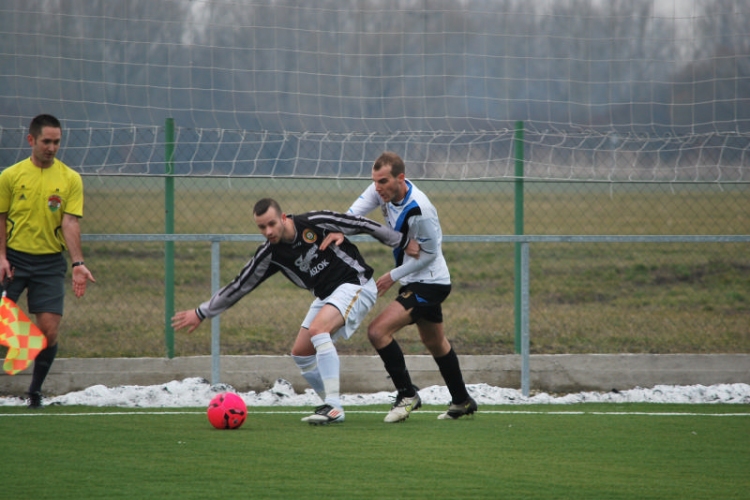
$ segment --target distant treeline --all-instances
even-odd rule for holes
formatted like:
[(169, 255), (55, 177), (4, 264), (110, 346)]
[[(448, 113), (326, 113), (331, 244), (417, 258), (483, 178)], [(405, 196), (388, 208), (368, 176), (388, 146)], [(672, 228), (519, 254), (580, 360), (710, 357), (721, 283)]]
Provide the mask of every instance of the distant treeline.
[(500, 130), (521, 119), (538, 129), (589, 128), (663, 136), (711, 132), (748, 132), (750, 122), (750, 10), (737, 8), (742, 2), (722, 0), (662, 1), (646, 0), (565, 0), (542, 2), (511, 0), (365, 0), (354, 2), (339, 0), (168, 1), (136, 0), (117, 2), (102, 0), (59, 1), (28, 0), (2, 9), (0, 68), (0, 127), (23, 127), (36, 112), (55, 112), (69, 126), (162, 125), (168, 116), (183, 126), (258, 131), (385, 133), (402, 130)]

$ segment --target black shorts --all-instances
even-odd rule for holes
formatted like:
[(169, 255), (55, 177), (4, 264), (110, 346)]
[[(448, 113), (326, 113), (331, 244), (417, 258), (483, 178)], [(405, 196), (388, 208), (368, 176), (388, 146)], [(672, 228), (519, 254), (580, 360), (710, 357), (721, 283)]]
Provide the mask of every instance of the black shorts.
[(62, 315), (63, 311), (65, 290), (64, 286), (67, 268), (67, 264), (63, 254), (34, 255), (7, 249), (7, 258), (13, 270), (13, 280), (7, 285), (7, 296), (16, 303), (25, 288), (27, 292), (27, 307), (30, 314), (48, 312)]
[(413, 323), (420, 319), (435, 323), (442, 323), (443, 319), (441, 303), (447, 298), (451, 291), (451, 285), (416, 283), (410, 283), (400, 288), (398, 297), (395, 300), (401, 304), (407, 311), (411, 310), (410, 314)]

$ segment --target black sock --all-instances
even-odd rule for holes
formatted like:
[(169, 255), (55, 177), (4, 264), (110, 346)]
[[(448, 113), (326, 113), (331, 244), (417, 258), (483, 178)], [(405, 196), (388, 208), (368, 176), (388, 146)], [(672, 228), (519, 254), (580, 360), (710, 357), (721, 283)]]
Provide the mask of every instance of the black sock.
[(448, 354), (444, 356), (434, 358), (438, 366), (442, 376), (452, 397), (452, 403), (459, 404), (468, 400), (469, 395), (463, 380), (458, 357), (452, 347)]
[(406, 397), (413, 397), (415, 393), (408, 370), (407, 371), (405, 360), (403, 353), (395, 339), (389, 345), (377, 351), (384, 363), (385, 368), (392, 380), (399, 394)]
[(58, 346), (56, 343), (54, 346), (45, 348), (37, 356), (34, 362), (32, 380), (29, 389), (29, 393), (40, 392), (44, 381), (56, 356), (58, 350)]

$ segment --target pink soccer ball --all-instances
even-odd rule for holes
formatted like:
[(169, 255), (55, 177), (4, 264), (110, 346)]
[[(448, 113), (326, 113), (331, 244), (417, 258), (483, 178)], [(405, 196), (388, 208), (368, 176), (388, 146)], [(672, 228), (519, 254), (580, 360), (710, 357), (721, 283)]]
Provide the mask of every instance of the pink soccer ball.
[(210, 402), (207, 411), (207, 416), (210, 423), (217, 429), (237, 429), (241, 427), (245, 421), (247, 416), (247, 408), (243, 399), (235, 393), (227, 392), (216, 395)]

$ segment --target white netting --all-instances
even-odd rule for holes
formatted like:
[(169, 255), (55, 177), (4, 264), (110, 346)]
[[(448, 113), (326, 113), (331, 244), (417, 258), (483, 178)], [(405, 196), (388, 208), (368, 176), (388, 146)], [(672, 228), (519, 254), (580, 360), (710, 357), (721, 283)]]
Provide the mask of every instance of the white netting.
[(84, 170), (101, 173), (163, 173), (163, 128), (166, 118), (174, 118), (178, 129), (178, 173), (208, 175), (296, 175), (357, 176), (385, 146), (423, 167), (423, 177), (478, 178), (512, 176), (511, 129), (521, 119), (527, 128), (529, 175), (550, 179), (747, 180), (747, 144), (750, 131), (750, 4), (741, 0), (504, 0), (319, 0), (312, 2), (265, 0), (129, 0), (7, 0), (0, 4), (0, 134), (0, 164), (9, 165), (24, 149), (24, 130), (33, 115), (47, 111), (62, 118), (66, 130), (89, 136), (67, 141), (65, 155)]
[[(488, 132), (398, 132), (393, 134), (279, 133), (236, 130), (177, 128), (175, 136), (174, 174), (180, 176), (229, 176), (369, 178), (372, 160), (385, 150), (397, 150), (409, 164), (410, 177), (434, 179), (515, 179), (514, 130), (507, 129)], [(524, 166), (526, 179), (628, 182), (750, 182), (750, 133), (711, 133), (667, 137), (582, 131), (537, 130), (526, 128), (524, 132), (525, 152)], [(60, 158), (83, 173), (93, 175), (161, 175), (165, 173), (166, 148), (163, 127), (97, 128), (66, 130)], [(0, 148), (8, 157), (5, 164), (13, 164), (29, 154), (26, 146), (22, 146), (25, 129), (0, 129)]]

